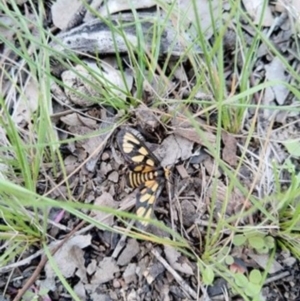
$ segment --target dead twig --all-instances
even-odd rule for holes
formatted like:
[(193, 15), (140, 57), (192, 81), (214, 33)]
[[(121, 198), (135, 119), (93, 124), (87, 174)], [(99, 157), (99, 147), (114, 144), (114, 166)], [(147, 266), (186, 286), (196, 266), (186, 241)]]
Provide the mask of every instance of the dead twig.
[(172, 275), (177, 282), (181, 287), (183, 291), (194, 299), (196, 300), (197, 298), (197, 294), (182, 278), (167, 262), (166, 260), (162, 258), (158, 251), (156, 249), (152, 249), (151, 252), (156, 258)]

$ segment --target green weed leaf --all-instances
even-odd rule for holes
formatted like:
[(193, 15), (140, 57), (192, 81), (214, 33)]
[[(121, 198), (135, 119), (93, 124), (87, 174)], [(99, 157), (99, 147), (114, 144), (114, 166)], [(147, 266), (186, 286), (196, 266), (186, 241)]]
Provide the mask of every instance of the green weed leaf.
[(250, 246), (256, 249), (262, 249), (264, 246), (265, 245), (264, 240), (262, 237), (258, 236), (253, 236), (248, 239)]
[(288, 140), (284, 142), (283, 143), (283, 144), (289, 153), (289, 154), (293, 156), (298, 157), (300, 156), (300, 141), (296, 140)]
[(247, 286), (249, 282), (246, 276), (242, 274), (238, 273), (239, 274), (235, 274), (235, 276), (234, 276), (236, 284), (241, 287), (245, 287)]
[(259, 270), (255, 269), (251, 271), (249, 277), (250, 282), (252, 283), (259, 284), (261, 282), (262, 278), (261, 272)]
[(213, 269), (210, 267), (208, 266), (204, 269), (203, 274), (203, 280), (204, 284), (209, 285), (211, 285), (213, 282), (215, 275)]
[(237, 234), (239, 235), (235, 235), (233, 240), (233, 244), (236, 246), (240, 246), (244, 244), (245, 244), (247, 238), (243, 235), (241, 234)]

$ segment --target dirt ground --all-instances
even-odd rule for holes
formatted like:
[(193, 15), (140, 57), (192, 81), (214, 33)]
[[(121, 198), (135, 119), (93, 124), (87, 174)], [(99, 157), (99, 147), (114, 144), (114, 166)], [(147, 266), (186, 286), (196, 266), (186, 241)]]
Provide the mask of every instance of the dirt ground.
[[(215, 95), (197, 86), (198, 65), (188, 56), (177, 65), (178, 57), (183, 56), (186, 50), (181, 43), (175, 43), (172, 23), (163, 31), (157, 64), (150, 80), (138, 74), (127, 52), (126, 43), (109, 39), (110, 27), (92, 18), (93, 13), (78, 2), (56, 1), (47, 3), (42, 25), (61, 41), (50, 40), (48, 46), (57, 53), (51, 57), (51, 75), (60, 81), (51, 83), (52, 110), (51, 121), (61, 143), (59, 148), (65, 171), (60, 169), (58, 161), (45, 161), (39, 175), (37, 192), (54, 200), (84, 204), (80, 212), (92, 217), (97, 225), (90, 224), (76, 213), (54, 206), (48, 210), (47, 244), (60, 271), (60, 276), (54, 271), (50, 261), (45, 260), (42, 244), (37, 243), (28, 248), (10, 264), (0, 269), (0, 301), (13, 300), (75, 300), (68, 289), (68, 284), (81, 300), (282, 300), (300, 300), (299, 260), (282, 242), (280, 225), (265, 220), (264, 212), (273, 212), (275, 200), (266, 200), (274, 191), (273, 162), (283, 162), (289, 157), (297, 173), (299, 169), (299, 156), (281, 141), (300, 138), (299, 110), (285, 110), (287, 106), (298, 108), (299, 98), (283, 85), (266, 86), (264, 93), (254, 92), (239, 123), (229, 114), (230, 129), (218, 130), (220, 115)], [(267, 42), (258, 41), (254, 28), (241, 16), (241, 24), (228, 27), (222, 36), (225, 86), (228, 98), (242, 91), (243, 79), (237, 75), (246, 66), (251, 69), (248, 88), (253, 89), (263, 83), (279, 80), (289, 83), (294, 81), (293, 72), (299, 73), (298, 35), (293, 31), (291, 12), (273, 3), (267, 5), (266, 11), (256, 28), (266, 34)], [(124, 35), (132, 42), (136, 36), (136, 27), (131, 24), (130, 8), (108, 0), (108, 8), (93, 0), (91, 6), (98, 9), (100, 16), (108, 9), (127, 24)], [(19, 129), (29, 129), (32, 120), (27, 111), (30, 105), (13, 110)], [(157, 17), (157, 8), (143, 0), (135, 7), (138, 17)], [(196, 1), (203, 26), (210, 25), (207, 1)], [(130, 212), (145, 217), (150, 211), (156, 222), (147, 225), (121, 212)], [(66, 45), (82, 60), (83, 64), (58, 58), (68, 53), (63, 49)], [(149, 37), (150, 24), (144, 22), (140, 28), (147, 46), (151, 45), (154, 35)], [(280, 186), (288, 191), (292, 176), (286, 171), (280, 174)], [(34, 15), (31, 5), (26, 1), (18, 6), (28, 18)], [(12, 59), (19, 63), (19, 56), (2, 43), (2, 58), (8, 53)], [(213, 46), (220, 37), (208, 29), (204, 38)], [(224, 16), (229, 16), (233, 8), (225, 0), (221, 9)], [(196, 44), (189, 48), (194, 57), (201, 58), (201, 47)], [(264, 278), (264, 285), (257, 295), (251, 295), (258, 287), (255, 276)], [(259, 43), (252, 57), (246, 57), (241, 45), (248, 49)], [(133, 102), (138, 93), (139, 75), (142, 79), (142, 94), (138, 104)], [(91, 209), (88, 205), (104, 206), (115, 210), (114, 212)], [(255, 22), (253, 11), (244, 2), (243, 9)], [(140, 166), (147, 169), (147, 179), (139, 178)], [(36, 87), (29, 84), (30, 99), (35, 99)], [(139, 185), (128, 185), (129, 170), (136, 181)], [(293, 73), (282, 61), (272, 47), (292, 66)], [(218, 74), (215, 68), (215, 83), (209, 83), (208, 87), (218, 86)], [(193, 42), (193, 35), (188, 36), (186, 30), (183, 34), (189, 44)], [(255, 229), (250, 236), (238, 229)], [(91, 75), (91, 70), (102, 75), (98, 79)], [(217, 14), (216, 2), (212, 1), (212, 11)], [(117, 56), (122, 61), (123, 71), (118, 66)], [(299, 233), (294, 230), (294, 239), (299, 241)], [(112, 19), (115, 26), (121, 25), (117, 19)], [(159, 226), (158, 220), (171, 230)], [(16, 34), (9, 37), (16, 43)], [(116, 56), (115, 42), (120, 50)], [(145, 68), (144, 73), (150, 74), (150, 68)], [(294, 86), (298, 90), (299, 84), (295, 79)], [(115, 99), (110, 103), (106, 103), (106, 98)], [(213, 152), (219, 149), (219, 159)], [(241, 297), (240, 290), (249, 298)], [(166, 177), (166, 167), (171, 176)], [(72, 200), (67, 199), (71, 190)], [(187, 101), (192, 94), (193, 102)], [(237, 186), (231, 185), (236, 178)], [(273, 110), (265, 108), (273, 105)], [(207, 69), (204, 74), (209, 78)]]

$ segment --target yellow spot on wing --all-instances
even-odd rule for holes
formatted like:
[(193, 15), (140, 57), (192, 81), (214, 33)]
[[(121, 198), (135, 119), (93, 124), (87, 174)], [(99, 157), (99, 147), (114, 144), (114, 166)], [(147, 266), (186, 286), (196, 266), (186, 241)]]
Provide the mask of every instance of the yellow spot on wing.
[[(152, 210), (152, 208), (148, 208), (140, 207), (136, 212), (139, 217), (143, 217), (149, 219), (151, 218)], [(143, 226), (147, 226), (148, 224), (149, 223), (145, 221), (141, 221), (141, 223)]]
[(145, 156), (149, 154), (145, 147), (141, 147), (140, 149), (139, 147), (139, 153), (143, 154)]
[(147, 190), (147, 188), (145, 188), (140, 191), (141, 194), (145, 194)]
[(147, 165), (154, 166), (155, 164), (155, 162), (151, 159), (147, 159), (146, 163)]
[(142, 195), (141, 195), (140, 199), (139, 199), (141, 203), (146, 202), (150, 199), (151, 195), (151, 194), (146, 193)]
[(157, 181), (154, 181), (154, 183), (151, 188), (152, 190), (152, 191), (156, 192), (156, 190), (157, 190), (159, 185)]
[(140, 197), (139, 201), (142, 203), (146, 202), (150, 205), (151, 205), (155, 202), (156, 196), (156, 192), (158, 188), (159, 184), (156, 180), (145, 181), (145, 187), (144, 189), (140, 191)]
[(147, 203), (152, 205), (155, 201), (156, 197), (155, 194), (153, 195), (151, 195), (148, 201), (149, 202)]
[(142, 162), (144, 158), (144, 156), (142, 155), (136, 155), (138, 156), (134, 156), (130, 159), (132, 159), (132, 161), (137, 162)]
[[(148, 208), (147, 212), (146, 210), (146, 215), (145, 213), (143, 217), (148, 218), (148, 220), (151, 216), (152, 210), (151, 208)], [(147, 222), (142, 222), (145, 224), (147, 224)]]
[(144, 171), (144, 166), (142, 165), (137, 165), (139, 166), (135, 166), (133, 170), (136, 172)]
[(145, 208), (143, 207), (139, 207), (136, 212), (137, 215), (141, 217), (143, 217), (145, 212)]
[(134, 147), (135, 146), (129, 143), (125, 142), (123, 143), (123, 147), (122, 147), (124, 152), (127, 153), (129, 153), (133, 151)]
[(153, 170), (152, 166), (145, 165), (144, 167), (143, 165), (142, 171), (143, 173), (152, 172)]
[(132, 142), (136, 144), (137, 145), (141, 144), (140, 143), (139, 140), (135, 138), (132, 134), (126, 133), (126, 136), (125, 134), (124, 139)]

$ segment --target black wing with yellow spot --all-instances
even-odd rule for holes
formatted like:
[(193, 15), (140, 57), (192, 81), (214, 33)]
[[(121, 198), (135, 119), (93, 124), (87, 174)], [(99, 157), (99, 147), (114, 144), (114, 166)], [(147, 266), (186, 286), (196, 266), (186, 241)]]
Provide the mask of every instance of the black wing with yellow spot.
[[(148, 148), (145, 144), (142, 135), (137, 131), (131, 128), (127, 128), (120, 131), (117, 136), (117, 143), (125, 159), (129, 165), (130, 170), (128, 176), (129, 185), (133, 188), (139, 187), (139, 190), (137, 194), (136, 211), (138, 216), (146, 218), (151, 218), (153, 211), (153, 207), (157, 198), (158, 197), (169, 174), (169, 170), (161, 167), (159, 160), (156, 157)], [(147, 222), (142, 222), (142, 225), (146, 226)]]
[[(149, 219), (151, 218), (153, 214), (153, 210), (155, 202), (161, 192), (162, 189), (164, 184), (164, 179), (160, 178), (162, 179), (156, 179), (151, 181), (147, 181), (145, 182), (141, 185), (137, 194), (136, 201), (136, 214), (140, 217), (146, 218)], [(144, 226), (146, 227), (149, 223), (146, 221), (141, 221), (140, 223)]]
[(120, 149), (124, 156), (125, 160), (129, 163), (132, 170), (138, 172), (146, 172), (151, 171), (160, 166), (159, 160), (156, 157), (147, 147), (144, 142), (144, 139), (141, 134), (137, 131), (128, 127), (127, 129), (123, 129), (118, 133), (117, 140), (118, 145)]

